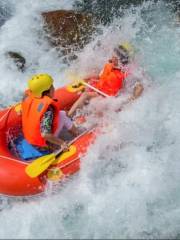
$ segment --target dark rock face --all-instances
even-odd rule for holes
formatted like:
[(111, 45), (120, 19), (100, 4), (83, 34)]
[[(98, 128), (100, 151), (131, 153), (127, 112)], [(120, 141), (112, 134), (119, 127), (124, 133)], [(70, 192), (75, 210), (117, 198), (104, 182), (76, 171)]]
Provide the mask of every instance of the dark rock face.
[(92, 19), (90, 15), (86, 14), (79, 13), (74, 11), (62, 10), (59, 10), (55, 11), (41, 13), (44, 19), (44, 28), (47, 34), (47, 36), (51, 44), (57, 48), (61, 49), (61, 53), (63, 50), (63, 54), (67, 54), (75, 50), (82, 48), (90, 39), (90, 37), (93, 31), (94, 31), (94, 27)]
[(25, 58), (23, 56), (22, 57), (20, 53), (10, 51), (6, 53), (6, 56), (12, 59), (16, 65), (18, 69), (18, 70), (23, 71), (25, 70), (25, 66), (26, 62)]
[(12, 16), (13, 10), (13, 8), (12, 10), (10, 6), (7, 6), (9, 5), (5, 2), (1, 2), (3, 3), (0, 3), (0, 27)]
[[(62, 10), (55, 11), (41, 13), (44, 19), (44, 29), (47, 33), (47, 37), (52, 46), (55, 46), (57, 50), (60, 50), (60, 54), (64, 56), (64, 61), (69, 62), (71, 60), (76, 58), (74, 51), (79, 49), (83, 47), (90, 39), (91, 34), (95, 30), (92, 19), (90, 15), (80, 13), (72, 11)], [(8, 51), (5, 55), (9, 58), (11, 58), (17, 67), (21, 71), (25, 71), (26, 60), (20, 53), (12, 51)]]
[(172, 2), (173, 6), (174, 6), (174, 10), (180, 15), (180, 1), (179, 0), (175, 0), (173, 1), (169, 1)]
[(143, 0), (108, 0), (110, 1), (104, 0), (94, 0), (90, 1), (86, 0), (76, 0), (74, 3), (74, 8), (85, 13), (91, 13), (95, 19), (96, 19), (100, 22), (105, 25), (110, 23), (113, 19), (115, 17), (121, 17), (123, 14), (123, 10), (131, 6), (134, 6), (142, 4), (145, 1)]
[[(100, 22), (105, 25), (111, 23), (111, 22), (114, 18), (115, 17), (120, 17), (124, 15), (124, 9), (126, 9), (132, 6), (139, 6), (144, 2), (146, 1), (142, 0), (108, 0), (110, 1), (104, 0), (94, 0), (90, 1), (86, 0), (75, 0), (74, 4), (74, 8), (79, 11), (81, 11), (85, 13), (91, 13), (95, 19), (96, 19)], [(179, 16), (180, 14), (180, 0), (163, 0), (159, 1), (161, 2), (166, 5), (166, 4), (170, 5), (168, 7), (172, 8), (175, 12), (179, 12)], [(151, 2), (156, 5), (157, 1), (159, 0), (152, 0)]]

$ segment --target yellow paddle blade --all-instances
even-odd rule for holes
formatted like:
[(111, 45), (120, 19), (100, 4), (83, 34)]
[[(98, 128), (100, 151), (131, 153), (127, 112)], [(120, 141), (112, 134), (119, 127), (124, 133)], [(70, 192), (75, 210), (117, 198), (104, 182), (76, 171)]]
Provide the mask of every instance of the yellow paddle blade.
[[(52, 164), (55, 162), (56, 163), (65, 159), (63, 158), (64, 157), (60, 158), (57, 162), (56, 157), (58, 157), (61, 153), (62, 155), (63, 149), (60, 149), (55, 152), (38, 158), (36, 159), (26, 167), (25, 171), (29, 177), (34, 178), (41, 174), (44, 171)], [(68, 145), (70, 146), (72, 144), (78, 139), (85, 134), (93, 130), (95, 127), (92, 128), (82, 133), (74, 139), (71, 141), (70, 141)], [(75, 149), (72, 145), (70, 148), (71, 152), (71, 154), (76, 152), (76, 147)], [(64, 155), (65, 158), (69, 157), (69, 155), (68, 153)]]
[(52, 153), (38, 158), (36, 159), (26, 167), (25, 171), (29, 177), (34, 178), (41, 174), (44, 171), (56, 160), (56, 157), (54, 153)]
[(60, 156), (59, 155), (53, 163), (53, 165), (56, 164), (60, 164), (58, 163), (62, 162), (68, 158), (74, 155), (77, 151), (77, 149), (75, 145), (71, 145), (68, 150), (68, 151), (63, 152)]
[(67, 72), (66, 75), (69, 80), (70, 78), (71, 83), (68, 85), (67, 85), (66, 89), (70, 92), (79, 92), (83, 91), (85, 87), (82, 83), (81, 80), (82, 82), (82, 77), (80, 77), (80, 76), (76, 74), (71, 72)]

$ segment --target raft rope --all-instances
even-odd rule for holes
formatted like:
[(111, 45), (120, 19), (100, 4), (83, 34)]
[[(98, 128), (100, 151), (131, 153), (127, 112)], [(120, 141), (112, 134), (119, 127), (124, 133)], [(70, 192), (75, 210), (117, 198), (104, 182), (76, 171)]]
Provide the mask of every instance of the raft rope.
[[(4, 122), (0, 127), (0, 129), (6, 128), (7, 126), (8, 120), (11, 113), (15, 108), (18, 104), (16, 104), (14, 105), (9, 107), (9, 108), (3, 115), (0, 119), (0, 125), (4, 120)], [(14, 146), (14, 141), (13, 143), (14, 138), (11, 138), (13, 137), (9, 135), (9, 128), (6, 133), (7, 138), (6, 140), (9, 144), (10, 142), (13, 148), (14, 154), (17, 158), (18, 154), (18, 153), (15, 147)], [(11, 160), (17, 161), (18, 163), (18, 160), (15, 160), (12, 158), (0, 155), (0, 157), (5, 158)]]
[(28, 162), (20, 161), (13, 158), (2, 155), (0, 155), (0, 158), (11, 160), (12, 160), (19, 163), (26, 165), (30, 162)]

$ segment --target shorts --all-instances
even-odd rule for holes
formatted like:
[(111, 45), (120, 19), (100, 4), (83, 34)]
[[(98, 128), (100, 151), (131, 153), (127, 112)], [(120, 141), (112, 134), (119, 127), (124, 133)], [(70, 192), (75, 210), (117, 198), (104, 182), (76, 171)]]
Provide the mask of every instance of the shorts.
[(73, 124), (72, 120), (67, 116), (65, 111), (59, 111), (59, 119), (58, 128), (55, 133), (55, 136), (58, 136), (64, 127), (65, 128), (68, 130), (70, 130), (72, 128)]

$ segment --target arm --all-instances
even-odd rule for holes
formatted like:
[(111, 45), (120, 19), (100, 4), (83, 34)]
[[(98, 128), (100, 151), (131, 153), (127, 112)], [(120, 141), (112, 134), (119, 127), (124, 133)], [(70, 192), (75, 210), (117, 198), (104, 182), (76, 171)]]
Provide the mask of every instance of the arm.
[(69, 132), (75, 137), (79, 135), (79, 131), (78, 130), (73, 123), (73, 127), (72, 125), (71, 129), (69, 129)]
[(54, 112), (53, 111), (53, 107), (49, 107), (49, 108), (44, 114), (41, 120), (40, 125), (40, 129), (42, 137), (48, 142), (59, 146), (64, 148), (66, 144), (63, 140), (57, 137), (52, 134), (52, 130), (53, 116)]
[(125, 105), (132, 101), (133, 101), (142, 95), (142, 93), (144, 89), (143, 85), (139, 82), (135, 85), (135, 86), (133, 90), (133, 94), (122, 104)]
[(64, 141), (61, 139), (54, 136), (53, 134), (49, 133), (42, 133), (42, 135), (44, 138), (44, 139), (50, 143), (60, 146), (60, 147), (64, 147), (64, 145), (66, 145), (65, 141)]
[(135, 100), (142, 95), (142, 93), (144, 89), (143, 85), (139, 82), (135, 85), (135, 86), (133, 90), (133, 93), (127, 100), (122, 103), (120, 108), (116, 110), (117, 112), (122, 110), (126, 105)]

